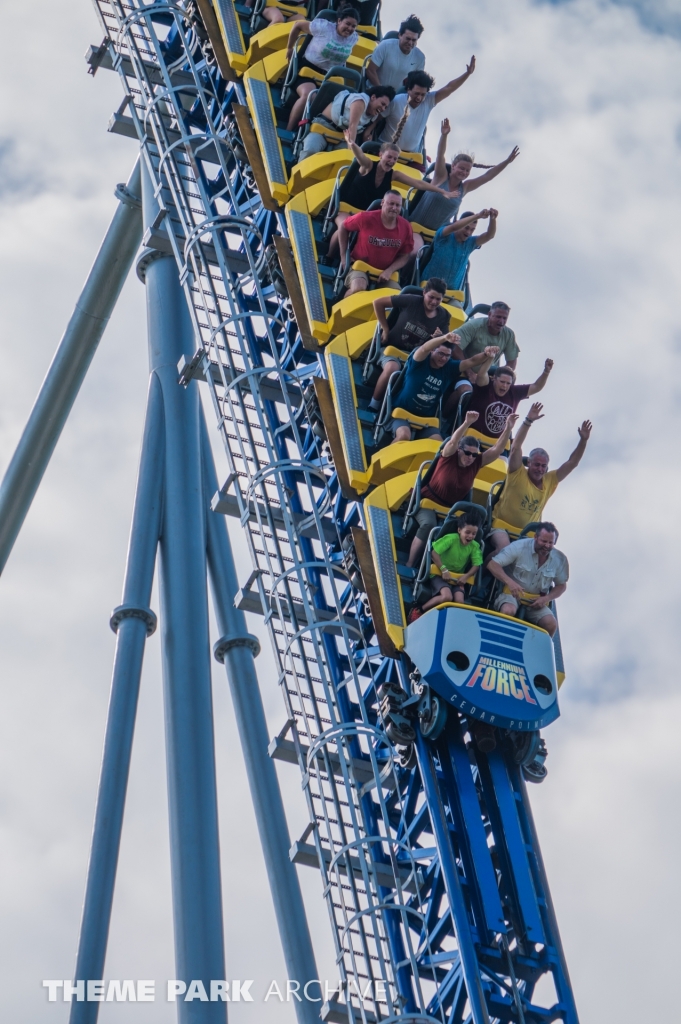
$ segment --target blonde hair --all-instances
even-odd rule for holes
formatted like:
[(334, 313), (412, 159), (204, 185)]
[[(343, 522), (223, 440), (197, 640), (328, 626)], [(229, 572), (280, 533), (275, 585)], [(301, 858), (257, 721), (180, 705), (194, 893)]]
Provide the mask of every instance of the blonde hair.
[(464, 153), (466, 152), (459, 152), (451, 161), (450, 167), (461, 161), (470, 163), (474, 167), (484, 169), (489, 169), (496, 165), (487, 165), (474, 162), (475, 158), (474, 154)]

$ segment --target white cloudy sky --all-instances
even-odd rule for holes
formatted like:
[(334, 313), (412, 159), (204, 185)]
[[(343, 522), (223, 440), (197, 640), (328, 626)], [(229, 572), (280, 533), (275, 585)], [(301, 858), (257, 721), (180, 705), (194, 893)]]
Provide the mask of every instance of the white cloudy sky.
[[(534, 379), (549, 354), (557, 363), (545, 396), (547, 419), (532, 432), (558, 462), (569, 454), (582, 418), (594, 419), (594, 436), (584, 464), (549, 506), (572, 566), (572, 583), (560, 610), (569, 678), (562, 693), (562, 719), (549, 730), (550, 779), (532, 794), (582, 1021), (673, 1020), (679, 908), (678, 721), (681, 711), (674, 647), (680, 565), (674, 529), (679, 500), (677, 444), (681, 342), (678, 319), (681, 151), (681, 17), (673, 0), (532, 2), (528, 0), (435, 0), (427, 8), (423, 46), (439, 84), (460, 73), (472, 52), (479, 58), (475, 77), (439, 109), (453, 120), (453, 146), (473, 149), (484, 164), (496, 161), (519, 143), (522, 157), (478, 198), (500, 209), (498, 239), (473, 257), (472, 282), (476, 300), (507, 299), (521, 346), (520, 379)], [(145, 399), (146, 354), (143, 288), (133, 275), (126, 289), (4, 575), (0, 589), (0, 999), (15, 1024), (65, 1022), (67, 1007), (46, 1004), (41, 979), (72, 976), (114, 645), (107, 619), (120, 594)], [(35, 1), (28, 21), (22, 5), (0, 0), (4, 33), (0, 119), (0, 470), (5, 467), (115, 204), (112, 187), (126, 177), (135, 157), (133, 142), (106, 134), (106, 122), (121, 97), (114, 75), (86, 76), (83, 53), (101, 35), (89, 0)], [(159, 647), (155, 636), (148, 648), (106, 976), (163, 979), (173, 976)], [(285, 975), (222, 670), (214, 675), (228, 977), (264, 980)], [(333, 977), (326, 917), (317, 877), (309, 870), (302, 875), (322, 971)], [(102, 1008), (101, 1021), (170, 1021), (170, 1007), (157, 1004)], [(233, 1022), (292, 1022), (292, 1011), (272, 1006), (233, 1006)], [(294, 834), (305, 816), (295, 768), (281, 773)], [(282, 708), (263, 654), (261, 680), (273, 732), (283, 723)], [(416, 6), (409, 0), (388, 0), (387, 29)]]

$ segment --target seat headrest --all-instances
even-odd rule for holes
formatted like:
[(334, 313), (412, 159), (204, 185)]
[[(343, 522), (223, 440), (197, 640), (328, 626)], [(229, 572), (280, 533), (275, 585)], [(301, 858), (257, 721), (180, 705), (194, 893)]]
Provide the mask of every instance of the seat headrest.
[(310, 107), (310, 117), (314, 118), (321, 115), (326, 107), (330, 104), (338, 93), (346, 90), (346, 86), (340, 83), (330, 82), (324, 82), (319, 88), (316, 93)]

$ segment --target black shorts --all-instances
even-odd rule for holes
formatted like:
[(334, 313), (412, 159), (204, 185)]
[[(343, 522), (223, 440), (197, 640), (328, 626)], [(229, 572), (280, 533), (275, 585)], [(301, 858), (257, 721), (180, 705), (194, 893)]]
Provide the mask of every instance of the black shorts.
[[(297, 88), (302, 84), (307, 84), (312, 83), (316, 88), (320, 84), (316, 79), (302, 76), (299, 73), (292, 85), (292, 92), (297, 95)], [(299, 60), (298, 71), (305, 67), (310, 68), (324, 76), (328, 73), (307, 60), (306, 60), (304, 56)]]

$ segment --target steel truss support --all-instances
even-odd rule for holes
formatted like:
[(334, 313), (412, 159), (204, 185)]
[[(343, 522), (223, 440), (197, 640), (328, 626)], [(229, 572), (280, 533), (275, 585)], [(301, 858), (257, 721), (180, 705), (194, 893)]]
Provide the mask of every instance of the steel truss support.
[[(110, 625), (118, 634), (104, 752), (75, 978), (87, 981), (103, 978), (145, 640), (156, 628), (156, 617), (149, 607), (157, 547), (160, 553), (164, 689), (176, 962), (176, 977), (186, 982), (201, 981), (207, 993), (225, 973), (207, 599), (207, 566), (209, 562), (217, 617), (223, 635), (216, 645), (215, 656), (226, 665), (289, 976), (303, 984), (316, 978), (315, 960), (297, 875), (288, 857), (290, 843), (278, 780), (267, 752), (268, 732), (253, 660), (259, 649), (258, 640), (247, 632), (244, 615), (233, 604), (238, 585), (225, 521), (210, 511), (210, 500), (218, 484), (196, 381), (183, 389), (177, 380), (177, 362), (193, 345), (193, 332), (174, 259), (146, 248), (137, 266), (146, 283), (151, 380), (122, 605), (115, 609)], [(220, 1001), (178, 1001), (179, 1024), (226, 1024), (226, 1005)], [(99, 1002), (72, 1001), (70, 1024), (96, 1024)], [(152, 222), (156, 209), (148, 177), (143, 173), (144, 223)], [(299, 1024), (311, 1024), (317, 1017), (311, 1001), (297, 1004)]]
[(127, 277), (142, 237), (142, 223), (140, 195), (140, 168), (138, 160), (126, 185), (119, 185), (116, 190), (119, 204), (51, 364), (0, 487), (0, 574), (5, 566), (89, 367)]

